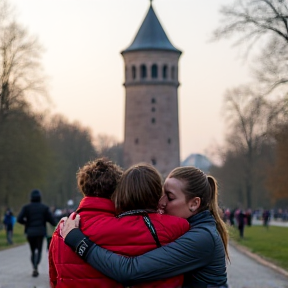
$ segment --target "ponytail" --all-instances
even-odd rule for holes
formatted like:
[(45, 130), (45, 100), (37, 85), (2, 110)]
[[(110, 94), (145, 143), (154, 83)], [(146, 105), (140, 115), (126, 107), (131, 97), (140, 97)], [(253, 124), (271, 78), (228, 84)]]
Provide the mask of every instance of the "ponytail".
[(219, 233), (222, 239), (224, 246), (226, 256), (230, 262), (230, 259), (228, 251), (228, 242), (229, 238), (228, 231), (226, 225), (220, 216), (219, 212), (218, 199), (218, 192), (217, 183), (215, 179), (211, 176), (207, 176), (207, 179), (209, 183), (210, 187), (211, 196), (209, 204), (209, 209), (211, 213), (214, 217), (216, 222), (216, 226)]
[(197, 168), (193, 166), (185, 166), (183, 167), (178, 167), (172, 170), (168, 176), (168, 178), (175, 178), (184, 182), (185, 184), (182, 190), (185, 195), (187, 201), (196, 197), (202, 198), (201, 199), (200, 207), (197, 209), (197, 213), (204, 211), (208, 209), (213, 216), (216, 222), (216, 226), (221, 238), (224, 245), (225, 252), (226, 258), (230, 261), (228, 250), (228, 231), (226, 225), (220, 216), (219, 212), (217, 183), (215, 179), (211, 176), (207, 176), (204, 172)]

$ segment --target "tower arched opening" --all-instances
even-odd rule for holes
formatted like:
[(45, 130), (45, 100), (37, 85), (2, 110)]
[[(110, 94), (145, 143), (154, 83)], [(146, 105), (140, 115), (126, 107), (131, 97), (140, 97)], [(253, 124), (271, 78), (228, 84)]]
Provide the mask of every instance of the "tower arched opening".
[(167, 65), (164, 65), (162, 68), (162, 75), (163, 79), (167, 79), (167, 75), (168, 69)]
[(136, 68), (133, 64), (132, 69), (132, 79), (135, 80), (137, 75), (136, 74)]
[(171, 79), (174, 80), (175, 80), (176, 76), (175, 73), (176, 75), (176, 71), (174, 66), (172, 66), (171, 69)]
[(154, 79), (158, 78), (158, 66), (155, 64), (153, 64), (151, 68), (151, 77)]
[(147, 68), (145, 64), (142, 64), (140, 68), (141, 72), (141, 79), (146, 79), (147, 77)]

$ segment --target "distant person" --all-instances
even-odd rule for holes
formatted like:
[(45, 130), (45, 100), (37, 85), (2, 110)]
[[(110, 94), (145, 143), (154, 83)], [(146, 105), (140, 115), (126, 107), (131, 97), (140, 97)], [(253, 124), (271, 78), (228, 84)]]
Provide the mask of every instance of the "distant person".
[(265, 210), (262, 215), (263, 221), (263, 226), (267, 228), (268, 228), (268, 226), (270, 219), (270, 212), (269, 210)]
[(251, 226), (252, 224), (252, 210), (251, 209), (247, 209), (246, 213), (247, 225), (247, 226)]
[(237, 217), (238, 227), (240, 239), (243, 239), (244, 238), (244, 234), (245, 220), (246, 216), (245, 212), (241, 209), (239, 209), (236, 213)]
[(39, 276), (38, 267), (41, 257), (43, 242), (44, 237), (47, 235), (46, 222), (48, 222), (52, 225), (56, 227), (57, 223), (52, 214), (48, 206), (41, 203), (41, 194), (39, 190), (32, 190), (30, 198), (31, 203), (24, 206), (21, 211), (16, 220), (21, 224), (25, 225), (25, 233), (30, 246), (31, 254), (31, 260), (33, 268), (32, 276), (35, 277)]
[(282, 218), (283, 221), (287, 221), (288, 219), (288, 211), (286, 208), (283, 213)]
[(234, 216), (235, 218), (235, 213), (236, 209), (233, 209), (230, 213), (229, 218), (230, 224), (231, 226), (235, 226), (235, 221)]
[(15, 223), (15, 218), (11, 210), (8, 208), (5, 213), (3, 222), (5, 229), (6, 233), (7, 243), (8, 245), (12, 245), (13, 243), (13, 227)]
[(230, 215), (231, 213), (229, 208), (227, 208), (224, 212), (224, 216), (223, 220), (225, 223), (229, 223), (228, 222), (230, 218)]
[(64, 214), (61, 209), (56, 209), (53, 211), (53, 215), (57, 222), (59, 222), (62, 217), (67, 216), (65, 215)]

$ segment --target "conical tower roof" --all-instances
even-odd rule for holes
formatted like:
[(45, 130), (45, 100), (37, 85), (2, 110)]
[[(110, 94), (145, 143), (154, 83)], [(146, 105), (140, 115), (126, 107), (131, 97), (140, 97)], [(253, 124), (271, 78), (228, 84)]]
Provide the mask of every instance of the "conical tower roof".
[(165, 50), (177, 52), (182, 54), (182, 52), (173, 46), (167, 36), (164, 30), (155, 13), (152, 4), (152, 0), (147, 14), (135, 38), (130, 46), (121, 53), (133, 51), (148, 50)]

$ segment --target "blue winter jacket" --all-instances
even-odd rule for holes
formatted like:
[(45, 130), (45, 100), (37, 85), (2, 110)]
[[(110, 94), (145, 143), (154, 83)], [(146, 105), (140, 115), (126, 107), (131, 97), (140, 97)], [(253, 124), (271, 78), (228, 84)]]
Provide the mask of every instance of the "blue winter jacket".
[(157, 280), (170, 277), (184, 273), (184, 283), (182, 287), (226, 287), (227, 283), (226, 263), (224, 246), (221, 237), (216, 228), (216, 222), (210, 211), (206, 210), (193, 216), (188, 219), (191, 225), (191, 229), (186, 233), (175, 241), (171, 243), (136, 257), (129, 257), (121, 256), (100, 247), (91, 242), (78, 228), (74, 229), (65, 237), (65, 243), (74, 249), (78, 255), (86, 260), (91, 266), (119, 282), (125, 285), (131, 285), (142, 282)]
[(13, 229), (13, 227), (15, 222), (14, 221), (14, 217), (12, 213), (10, 212), (6, 212), (3, 222), (6, 227), (7, 232), (8, 231), (12, 231)]

